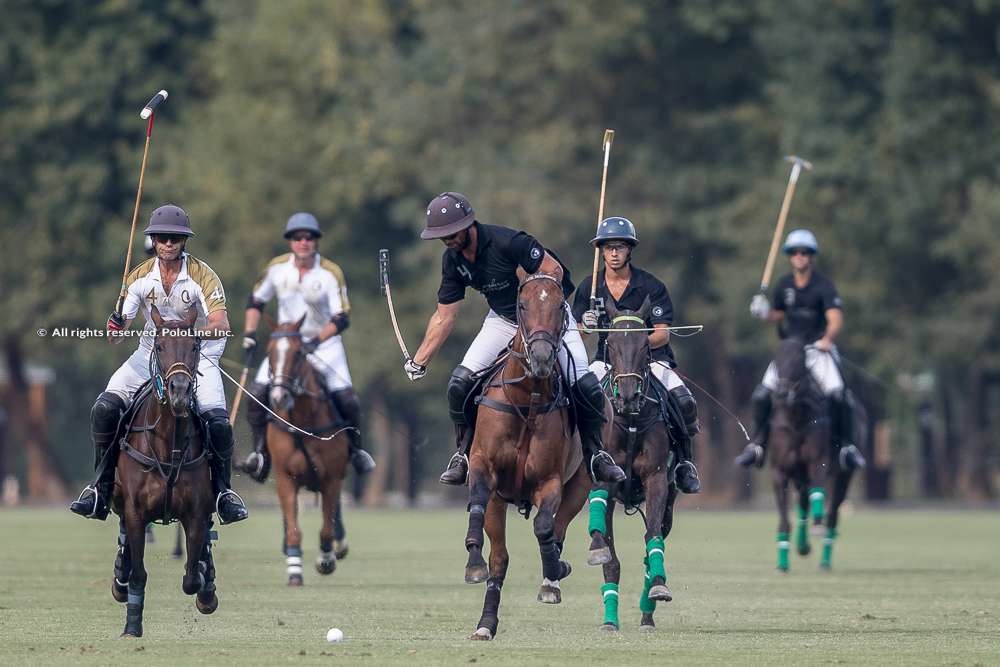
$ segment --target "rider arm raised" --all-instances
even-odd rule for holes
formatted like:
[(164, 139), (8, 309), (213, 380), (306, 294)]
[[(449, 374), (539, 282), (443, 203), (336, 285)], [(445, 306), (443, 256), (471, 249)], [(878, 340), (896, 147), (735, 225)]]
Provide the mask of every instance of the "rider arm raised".
[(460, 309), (461, 302), (458, 301), (448, 304), (439, 303), (435, 312), (429, 320), (423, 341), (413, 357), (413, 361), (419, 365), (426, 366), (447, 339), (452, 331)]

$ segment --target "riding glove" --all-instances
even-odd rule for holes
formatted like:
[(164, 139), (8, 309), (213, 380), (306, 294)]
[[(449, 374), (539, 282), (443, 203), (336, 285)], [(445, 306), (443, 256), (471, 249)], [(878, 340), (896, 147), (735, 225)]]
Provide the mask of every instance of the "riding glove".
[(242, 343), (243, 350), (249, 350), (254, 348), (257, 344), (257, 331), (246, 331), (244, 335)]
[(427, 371), (427, 366), (419, 364), (409, 358), (404, 365), (404, 371), (411, 381), (416, 381), (424, 377)]
[(754, 318), (766, 321), (768, 318), (771, 310), (771, 306), (766, 296), (762, 294), (758, 294), (753, 297), (750, 306), (750, 312)]
[(588, 310), (583, 313), (581, 320), (586, 329), (596, 329), (599, 324), (599, 313), (595, 310)]

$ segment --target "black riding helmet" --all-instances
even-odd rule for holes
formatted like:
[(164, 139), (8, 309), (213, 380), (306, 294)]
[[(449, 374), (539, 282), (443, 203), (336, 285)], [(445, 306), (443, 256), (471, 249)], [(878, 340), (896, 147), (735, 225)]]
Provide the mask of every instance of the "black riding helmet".
[(639, 243), (633, 223), (624, 217), (614, 216), (605, 219), (598, 226), (597, 233), (595, 237), (591, 240), (591, 244), (599, 247), (606, 242), (614, 240), (623, 241), (634, 247)]

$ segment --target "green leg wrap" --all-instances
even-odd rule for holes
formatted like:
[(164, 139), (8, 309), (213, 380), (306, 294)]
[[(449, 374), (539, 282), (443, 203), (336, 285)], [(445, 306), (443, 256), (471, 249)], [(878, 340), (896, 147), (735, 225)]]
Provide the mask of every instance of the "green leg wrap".
[(658, 576), (666, 578), (664, 563), (664, 541), (662, 537), (654, 537), (648, 542), (646, 546), (648, 567), (647, 572), (650, 578), (654, 578)]
[(599, 489), (591, 491), (588, 497), (589, 509), (589, 513), (588, 534), (593, 534), (594, 531), (598, 531), (603, 535), (607, 534), (606, 519), (606, 512), (608, 504), (608, 491)]
[(800, 506), (798, 509), (799, 519), (796, 530), (796, 538), (797, 548), (800, 553), (802, 553), (809, 548), (809, 541), (807, 519), (807, 511)]
[(649, 565), (648, 558), (644, 558), (644, 568), (646, 572), (643, 588), (639, 603), (639, 608), (642, 613), (654, 613), (656, 606), (656, 600), (650, 600), (648, 596), (651, 586), (652, 578), (653, 578), (649, 572)]
[(824, 515), (825, 491), (822, 487), (813, 487), (810, 491), (809, 496), (811, 507), (811, 515), (815, 523), (821, 521)]
[(604, 611), (603, 624), (612, 624), (617, 627), (620, 627), (618, 608), (619, 610), (619, 585), (615, 583), (605, 583), (601, 588), (603, 597)]
[(821, 566), (826, 567), (830, 567), (832, 560), (832, 551), (835, 540), (837, 536), (837, 531), (834, 529), (828, 529), (827, 534), (823, 541), (823, 549), (822, 553)]
[(779, 570), (786, 571), (789, 569), (789, 549), (790, 545), (789, 540), (789, 536), (787, 532), (779, 532), (777, 536), (778, 557), (777, 566)]

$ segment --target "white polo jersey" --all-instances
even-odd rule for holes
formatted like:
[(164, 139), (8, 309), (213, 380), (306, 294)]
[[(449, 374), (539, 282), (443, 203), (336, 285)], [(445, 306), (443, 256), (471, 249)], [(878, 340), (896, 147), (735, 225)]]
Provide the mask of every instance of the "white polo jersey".
[[(152, 308), (154, 304), (163, 320), (184, 320), (188, 318), (192, 309), (196, 310), (195, 328), (207, 327), (207, 316), (211, 313), (226, 309), (226, 299), (223, 286), (217, 274), (205, 263), (186, 253), (182, 253), (180, 271), (168, 295), (164, 290), (161, 277), (158, 258), (152, 257), (140, 264), (126, 278), (126, 296), (122, 313), (126, 319), (133, 320), (141, 309), (145, 316), (146, 322), (140, 341), (140, 349), (151, 350), (155, 328), (152, 322)], [(227, 342), (224, 338), (203, 341), (202, 353), (209, 356), (221, 356)]]
[(304, 314), (306, 318), (300, 330), (305, 339), (314, 338), (333, 316), (343, 313), (350, 315), (350, 306), (343, 272), (337, 264), (316, 254), (312, 268), (300, 275), (293, 253), (287, 253), (273, 259), (268, 265), (262, 277), (253, 289), (253, 300), (264, 305), (276, 296), (278, 300), (278, 322), (297, 322)]

